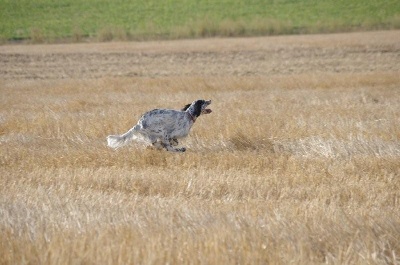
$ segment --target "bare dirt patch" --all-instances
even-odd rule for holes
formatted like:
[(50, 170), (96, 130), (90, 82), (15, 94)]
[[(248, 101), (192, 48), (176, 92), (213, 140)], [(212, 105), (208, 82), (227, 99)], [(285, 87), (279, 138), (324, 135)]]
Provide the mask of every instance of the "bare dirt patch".
[(217, 76), (221, 75), (238, 76), (260, 76), (280, 74), (294, 74), (326, 72), (339, 73), (354, 73), (378, 71), (400, 71), (400, 31), (385, 31), (379, 32), (301, 36), (273, 37), (238, 39), (216, 39), (169, 41), (142, 43), (108, 43), (86, 44), (46, 45), (24, 45), (2, 46), (0, 52), (0, 78), (7, 79), (46, 79), (124, 77), (137, 76), (148, 77), (171, 76)]

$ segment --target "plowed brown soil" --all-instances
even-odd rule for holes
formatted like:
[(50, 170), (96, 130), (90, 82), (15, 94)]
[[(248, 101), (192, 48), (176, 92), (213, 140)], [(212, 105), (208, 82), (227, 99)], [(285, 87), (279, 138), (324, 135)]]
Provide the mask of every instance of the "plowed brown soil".
[(0, 78), (9, 79), (37, 79), (92, 78), (130, 76), (139, 76), (152, 77), (167, 76), (232, 75), (236, 76), (257, 75), (291, 74), (327, 72), (355, 73), (377, 71), (400, 71), (400, 31), (376, 32), (323, 35), (271, 37), (259, 38), (235, 39), (215, 39), (145, 42), (42, 45), (24, 45), (4, 46), (0, 47)]

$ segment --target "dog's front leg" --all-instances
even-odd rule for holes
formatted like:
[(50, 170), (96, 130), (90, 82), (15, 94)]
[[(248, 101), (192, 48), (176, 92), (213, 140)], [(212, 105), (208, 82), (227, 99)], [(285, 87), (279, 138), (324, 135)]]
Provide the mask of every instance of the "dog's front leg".
[(181, 148), (175, 148), (173, 147), (169, 144), (165, 144), (163, 143), (164, 148), (168, 151), (175, 152), (185, 152), (186, 150), (187, 149), (183, 147)]
[[(185, 152), (186, 150), (187, 149), (183, 147), (181, 148), (175, 148), (171, 145), (177, 145), (178, 143), (179, 142), (175, 139), (173, 139), (165, 138), (162, 142), (163, 147), (168, 151), (175, 152)], [(173, 144), (170, 143), (172, 142)]]
[(173, 138), (169, 139), (169, 142), (171, 146), (177, 146), (179, 144), (177, 139), (176, 138)]

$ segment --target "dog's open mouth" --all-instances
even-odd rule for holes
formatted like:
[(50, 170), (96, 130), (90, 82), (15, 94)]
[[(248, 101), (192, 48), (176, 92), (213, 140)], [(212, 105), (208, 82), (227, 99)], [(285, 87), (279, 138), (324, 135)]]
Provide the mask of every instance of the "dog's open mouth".
[(208, 114), (212, 112), (212, 110), (210, 109), (203, 109), (201, 112), (201, 114)]
[(202, 107), (201, 114), (209, 114), (213, 111), (211, 109), (207, 109), (206, 107), (211, 104), (211, 100), (207, 100), (209, 101), (205, 101), (205, 103)]

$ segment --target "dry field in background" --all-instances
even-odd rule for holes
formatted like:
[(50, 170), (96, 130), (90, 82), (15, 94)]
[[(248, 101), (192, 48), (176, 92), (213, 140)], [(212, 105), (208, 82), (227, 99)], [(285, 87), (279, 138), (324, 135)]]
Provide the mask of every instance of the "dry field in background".
[[(355, 264), (399, 264), (400, 258), (400, 31), (362, 33), (239, 39), (218, 39), (162, 42), (19, 46), (0, 46), (0, 264)], [(134, 143), (116, 151), (107, 148), (105, 138), (108, 134), (123, 133), (133, 126), (143, 112), (157, 107), (178, 108), (198, 98), (213, 99), (212, 114), (200, 117), (182, 144), (189, 148), (186, 153), (171, 153), (144, 148)]]

